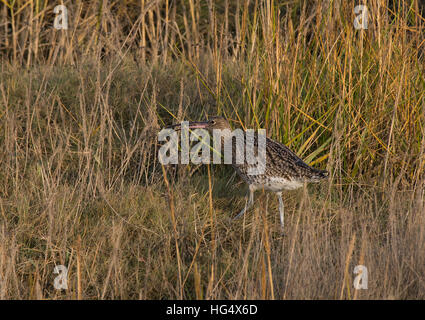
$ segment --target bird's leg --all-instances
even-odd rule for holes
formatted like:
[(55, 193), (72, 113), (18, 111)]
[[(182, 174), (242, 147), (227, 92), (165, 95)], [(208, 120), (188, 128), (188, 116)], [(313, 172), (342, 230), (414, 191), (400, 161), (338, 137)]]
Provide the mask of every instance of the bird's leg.
[(282, 192), (278, 192), (275, 194), (277, 194), (279, 202), (279, 208), (280, 218), (282, 233), (283, 235), (284, 227), (284, 206), (282, 198)]
[(233, 218), (236, 219), (243, 215), (253, 204), (254, 200), (254, 188), (250, 186), (249, 189), (249, 198), (248, 203), (246, 203), (244, 208), (238, 215)]

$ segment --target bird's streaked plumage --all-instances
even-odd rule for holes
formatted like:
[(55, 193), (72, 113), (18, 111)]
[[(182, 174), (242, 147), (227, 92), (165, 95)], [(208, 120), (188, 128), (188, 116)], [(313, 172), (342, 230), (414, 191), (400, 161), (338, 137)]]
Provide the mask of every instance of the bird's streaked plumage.
[[(293, 190), (302, 187), (305, 182), (316, 182), (328, 177), (328, 172), (311, 167), (301, 160), (296, 154), (283, 144), (266, 137), (266, 154), (265, 171), (261, 173), (252, 175), (248, 174), (248, 169), (253, 166), (246, 162), (239, 164), (233, 161), (232, 165), (238, 174), (249, 186), (249, 192), (248, 201), (245, 207), (235, 218), (242, 216), (253, 204), (255, 191), (263, 188), (276, 193), (279, 199), (279, 210), (282, 229), (284, 225), (284, 209), (282, 195), (282, 190)], [(232, 129), (226, 119), (222, 117), (211, 117), (208, 121), (200, 122), (189, 122), (189, 128), (201, 128), (210, 130), (217, 129)], [(254, 140), (254, 152), (258, 151), (258, 138)], [(171, 128), (179, 129), (181, 125), (175, 125)], [(233, 145), (233, 159), (235, 159), (235, 148)]]

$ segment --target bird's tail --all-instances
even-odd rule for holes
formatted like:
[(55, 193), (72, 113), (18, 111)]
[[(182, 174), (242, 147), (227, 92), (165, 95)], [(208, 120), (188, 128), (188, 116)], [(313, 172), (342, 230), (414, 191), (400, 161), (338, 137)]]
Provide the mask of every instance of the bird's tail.
[(328, 178), (329, 174), (329, 172), (325, 170), (322, 170), (314, 169), (314, 173), (312, 174), (311, 179), (313, 182)]

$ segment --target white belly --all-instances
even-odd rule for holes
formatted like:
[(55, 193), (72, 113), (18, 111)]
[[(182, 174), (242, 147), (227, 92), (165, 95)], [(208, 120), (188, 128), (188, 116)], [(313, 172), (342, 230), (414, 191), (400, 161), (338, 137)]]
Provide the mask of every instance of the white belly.
[(303, 186), (303, 183), (299, 181), (294, 180), (290, 180), (280, 177), (268, 177), (267, 181), (263, 184), (259, 185), (256, 185), (256, 189), (261, 189), (263, 188), (274, 192), (278, 192), (284, 190), (292, 190), (297, 189)]

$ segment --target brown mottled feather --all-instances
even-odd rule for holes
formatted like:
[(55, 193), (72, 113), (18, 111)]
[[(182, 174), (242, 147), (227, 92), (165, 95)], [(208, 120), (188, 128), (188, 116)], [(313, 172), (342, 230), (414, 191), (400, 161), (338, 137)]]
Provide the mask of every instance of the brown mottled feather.
[[(270, 178), (282, 178), (289, 181), (295, 181), (300, 183), (307, 182), (315, 182), (325, 178), (329, 175), (327, 171), (319, 170), (309, 166), (304, 162), (293, 152), (285, 145), (268, 138), (266, 138), (266, 166), (264, 174), (252, 175), (248, 175), (248, 168), (252, 167), (245, 162), (244, 164), (232, 164), (235, 169), (242, 179), (249, 184), (266, 185), (272, 183)], [(257, 138), (254, 143), (255, 148), (254, 149), (257, 153)]]

